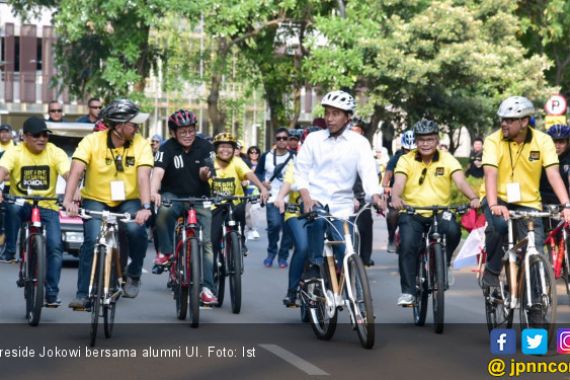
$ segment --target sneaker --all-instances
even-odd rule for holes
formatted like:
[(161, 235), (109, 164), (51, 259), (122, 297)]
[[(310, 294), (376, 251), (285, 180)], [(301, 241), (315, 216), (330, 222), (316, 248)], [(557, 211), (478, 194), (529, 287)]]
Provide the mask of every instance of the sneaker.
[(3, 263), (10, 263), (10, 264), (19, 262), (18, 261), (15, 257), (11, 255), (7, 255), (5, 252), (4, 254), (0, 256), (0, 262)]
[(296, 290), (290, 290), (292, 289), (288, 290), (286, 297), (283, 300), (283, 304), (287, 307), (293, 307), (297, 306), (296, 301), (297, 297), (297, 293)]
[(268, 268), (272, 267), (274, 258), (272, 257), (267, 257), (263, 262), (264, 266)]
[(375, 263), (371, 258), (369, 261), (364, 263), (364, 264), (366, 267), (370, 267), (375, 265)]
[(45, 305), (43, 306), (50, 308), (56, 308), (60, 306), (61, 304), (61, 299), (58, 298), (57, 295), (53, 295), (55, 296), (46, 296)]
[(406, 307), (411, 306), (414, 304), (414, 297), (412, 294), (404, 293), (399, 296), (397, 303), (400, 306)]
[(89, 302), (87, 298), (80, 298), (76, 297), (69, 303), (68, 307), (73, 309), (75, 311), (83, 311), (87, 310), (89, 306)]
[(448, 267), (448, 287), (450, 287), (454, 285), (455, 283), (455, 279), (453, 271), (451, 267)]
[(138, 295), (140, 288), (141, 283), (140, 279), (135, 279), (131, 277), (127, 277), (127, 280), (123, 287), (123, 296), (127, 298), (136, 298)]
[(280, 259), (278, 260), (279, 268), (284, 269), (288, 267), (288, 264), (286, 259)]
[(155, 258), (154, 260), (154, 264), (157, 265), (165, 266), (165, 265), (169, 264), (171, 255), (170, 254), (166, 254), (158, 253)]
[(485, 268), (484, 273), (481, 282), (483, 287), (498, 287), (500, 286), (500, 282), (498, 277), (499, 276), (495, 274), (486, 269)]
[(257, 240), (260, 239), (260, 235), (256, 229), (251, 229), (253, 230), (249, 231), (249, 239), (253, 240)]
[(219, 303), (217, 298), (212, 292), (209, 288), (203, 287), (200, 294), (200, 299), (202, 303), (207, 305), (211, 304), (215, 304)]
[(394, 242), (389, 242), (387, 248), (387, 252), (390, 253), (396, 253), (397, 251), (397, 250), (396, 246)]

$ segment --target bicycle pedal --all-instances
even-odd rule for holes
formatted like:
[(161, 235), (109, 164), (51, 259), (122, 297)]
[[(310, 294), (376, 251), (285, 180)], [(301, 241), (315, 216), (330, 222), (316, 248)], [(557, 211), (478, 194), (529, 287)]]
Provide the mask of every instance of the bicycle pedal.
[(75, 307), (71, 308), (73, 310), (71, 311), (86, 312), (90, 312), (91, 310), (91, 308), (89, 307)]

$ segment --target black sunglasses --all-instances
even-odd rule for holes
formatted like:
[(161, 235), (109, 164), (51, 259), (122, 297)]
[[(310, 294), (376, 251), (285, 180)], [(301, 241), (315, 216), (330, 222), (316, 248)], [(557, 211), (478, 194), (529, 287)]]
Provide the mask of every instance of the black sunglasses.
[(427, 168), (424, 168), (421, 173), (421, 175), (419, 179), (419, 185), (422, 185), (424, 182), (427, 172)]
[(60, 113), (64, 110), (60, 109), (53, 109), (48, 111), (51, 113)]
[(102, 109), (102, 106), (89, 106), (90, 109)]
[(275, 138), (277, 139), (275, 140), (280, 141), (284, 141), (288, 140), (288, 136), (279, 136)]
[(117, 155), (115, 158), (115, 165), (117, 172), (124, 172), (124, 168), (122, 160), (122, 156), (121, 155)]
[(49, 134), (46, 132), (39, 132), (41, 133), (31, 134), (31, 136), (36, 139), (37, 139), (41, 137), (46, 138), (47, 138)]

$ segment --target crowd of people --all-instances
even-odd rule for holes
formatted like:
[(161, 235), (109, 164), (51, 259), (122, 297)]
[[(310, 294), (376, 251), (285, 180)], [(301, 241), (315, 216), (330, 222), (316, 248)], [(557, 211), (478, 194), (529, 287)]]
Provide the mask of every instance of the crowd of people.
[[(256, 145), (244, 150), (243, 143), (230, 133), (219, 133), (210, 140), (198, 135), (196, 115), (188, 110), (178, 110), (168, 117), (169, 139), (154, 134), (148, 142), (137, 130), (149, 118), (137, 105), (126, 99), (115, 100), (103, 108), (100, 100), (94, 97), (88, 101), (89, 113), (77, 121), (98, 124), (97, 131), (83, 138), (70, 160), (62, 150), (49, 142), (50, 131), (42, 118), (31, 117), (23, 123), (23, 142), (17, 145), (11, 140), (12, 127), (0, 125), (0, 177), (5, 179), (4, 194), (55, 196), (55, 180), (60, 174), (67, 182), (62, 206), (69, 215), (77, 215), (79, 206), (94, 210), (109, 210), (134, 214), (136, 223), (121, 225), (126, 234), (130, 259), (123, 291), (126, 297), (136, 297), (140, 290), (142, 267), (148, 246), (147, 225), (152, 229), (157, 250), (153, 272), (159, 274), (170, 264), (174, 250), (172, 233), (177, 219), (185, 208), (181, 202), (164, 207), (165, 202), (186, 197), (237, 196), (257, 194), (265, 205), (268, 244), (262, 265), (290, 270), (284, 303), (287, 307), (296, 305), (300, 283), (322, 276), (324, 233), (329, 233), (334, 240), (342, 240), (339, 227), (328, 231), (325, 222), (304, 223), (298, 218), (309, 211), (324, 210), (337, 218), (350, 219), (358, 212), (359, 218), (355, 222), (361, 237), (359, 253), (365, 265), (372, 266), (373, 218), (367, 203), (387, 212), (388, 240), (387, 251), (398, 254), (401, 290), (397, 305), (410, 306), (415, 302), (417, 261), (423, 234), (431, 227), (432, 219), (421, 211), (413, 215), (405, 212), (405, 207), (450, 206), (452, 182), (466, 198), (472, 208), (481, 208), (487, 220), (486, 247), (488, 258), (482, 280), (484, 287), (497, 287), (509, 210), (542, 209), (543, 203), (563, 204), (562, 215), (570, 223), (569, 177), (570, 159), (570, 126), (554, 125), (545, 134), (529, 125), (536, 108), (528, 99), (518, 96), (506, 98), (499, 107), (500, 128), (485, 139), (475, 138), (466, 173), (456, 158), (440, 145), (440, 126), (434, 120), (422, 119), (401, 134), (400, 149), (390, 159), (385, 155), (383, 176), (367, 137), (367, 124), (353, 116), (356, 108), (354, 97), (343, 91), (333, 91), (323, 97), (324, 118), (315, 120), (310, 128), (280, 128), (274, 131), (272, 148), (264, 153)], [(217, 304), (213, 274), (226, 208), (195, 205), (203, 233), (203, 276), (200, 299), (206, 305)], [(47, 260), (46, 303), (52, 306), (60, 305), (58, 282), (61, 270), (62, 251), (57, 203), (45, 201), (40, 204), (42, 220), (47, 228)], [(84, 221), (84, 241), (81, 247), (76, 296), (68, 305), (75, 310), (85, 310), (95, 240), (100, 227), (99, 219)], [(7, 208), (6, 247), (2, 257), (3, 262), (14, 262), (19, 224), (30, 212), (29, 205), (8, 204)], [(260, 236), (252, 220), (252, 213), (261, 211), (246, 201), (234, 200), (232, 208), (242, 232), (242, 251), (247, 254), (246, 238), (257, 240)], [(448, 266), (460, 241), (460, 228), (454, 217), (442, 214), (438, 218), (440, 232), (446, 236), (446, 255)], [(57, 102), (49, 102), (49, 121), (63, 121), (62, 106)], [(537, 247), (542, 247), (544, 238), (543, 222), (538, 218), (535, 222)], [(484, 179), (478, 193), (469, 184), (465, 175)], [(344, 250), (343, 245), (334, 245), (335, 254), (340, 263)], [(453, 273), (449, 270), (449, 284), (453, 284)]]

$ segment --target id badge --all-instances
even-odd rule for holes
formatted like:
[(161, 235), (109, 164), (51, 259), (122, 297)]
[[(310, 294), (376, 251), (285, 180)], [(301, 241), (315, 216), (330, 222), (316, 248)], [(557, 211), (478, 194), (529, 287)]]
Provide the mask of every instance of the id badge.
[(122, 201), (126, 199), (125, 186), (125, 185), (123, 181), (111, 181), (110, 184), (111, 196), (111, 200), (116, 201)]
[(520, 184), (518, 183), (507, 183), (506, 187), (507, 197), (507, 202), (510, 203), (515, 203), (520, 201), (521, 199)]

